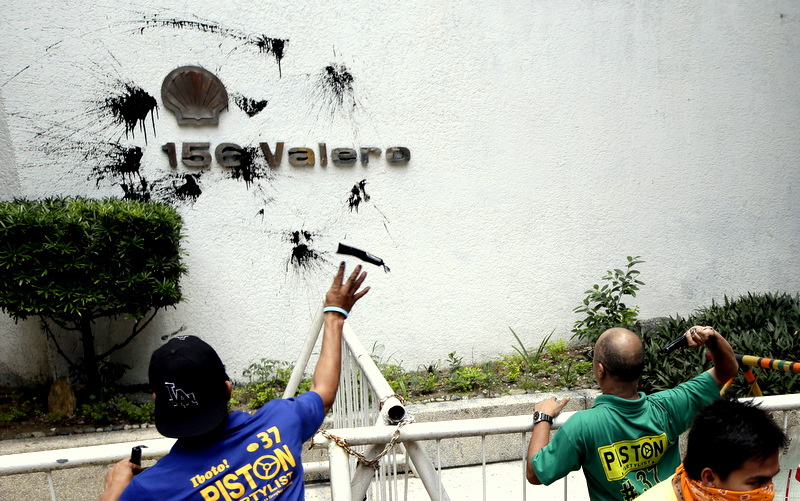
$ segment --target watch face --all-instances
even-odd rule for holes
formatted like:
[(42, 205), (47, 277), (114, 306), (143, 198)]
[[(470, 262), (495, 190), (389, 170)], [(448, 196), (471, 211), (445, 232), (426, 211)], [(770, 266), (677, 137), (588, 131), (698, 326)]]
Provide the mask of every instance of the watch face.
[(534, 421), (538, 420), (540, 417), (540, 413), (539, 411), (535, 411), (533, 414), (533, 417)]

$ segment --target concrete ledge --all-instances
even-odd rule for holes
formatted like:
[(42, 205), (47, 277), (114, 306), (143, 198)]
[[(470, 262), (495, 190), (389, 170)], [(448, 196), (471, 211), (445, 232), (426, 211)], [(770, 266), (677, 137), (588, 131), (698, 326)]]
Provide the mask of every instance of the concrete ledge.
[[(505, 396), (494, 398), (480, 398), (465, 400), (407, 405), (407, 410), (414, 418), (415, 422), (430, 422), (532, 414), (534, 405), (540, 401), (554, 396), (560, 400), (568, 395), (571, 399), (563, 411), (575, 411), (591, 408), (596, 396), (600, 394), (599, 390), (588, 389), (551, 393), (538, 393)], [(480, 437), (469, 437), (439, 441), (437, 458), (437, 441), (425, 441), (420, 443), (435, 466), (439, 464), (443, 467), (463, 466), (481, 464), (484, 457), (487, 463), (518, 460), (522, 461), (527, 451), (530, 434), (506, 434), (487, 436), (485, 440)], [(485, 451), (481, 452), (484, 445)]]

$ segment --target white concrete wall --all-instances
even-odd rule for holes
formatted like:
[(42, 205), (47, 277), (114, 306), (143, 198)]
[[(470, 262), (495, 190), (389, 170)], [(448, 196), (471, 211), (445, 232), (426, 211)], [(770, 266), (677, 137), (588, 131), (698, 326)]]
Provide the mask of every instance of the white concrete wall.
[[(1, 20), (0, 82), (23, 195), (31, 198), (55, 195), (122, 196), (122, 178), (96, 171), (115, 162), (108, 143), (144, 149), (140, 171), (154, 198), (173, 200), (185, 219), (188, 274), (183, 282), (186, 301), (163, 314), (150, 331), (126, 350), (127, 361), (139, 358), (129, 380), (143, 379), (150, 350), (177, 329), (203, 336), (217, 347), (234, 377), (259, 357), (292, 360), (338, 261), (337, 243), (345, 242), (384, 258), (392, 272), (369, 266), (371, 292), (355, 309), (351, 322), (367, 346), (383, 346), (383, 356), (412, 368), (446, 358), (452, 350), (469, 362), (511, 352), (510, 325), (532, 346), (552, 331), (568, 337), (582, 293), (610, 268), (624, 265), (626, 255), (642, 255), (641, 317), (688, 313), (724, 296), (766, 291), (797, 291), (800, 277), (800, 141), (800, 3), (793, 1), (696, 2), (691, 0), (643, 1), (374, 2), (169, 2), (138, 1), (53, 4), (41, 1), (6, 3)], [(174, 175), (198, 170), (170, 167), (160, 145), (193, 141), (232, 142), (245, 146), (284, 141), (288, 147), (406, 146), (413, 158), (406, 166), (391, 166), (382, 155), (367, 166), (299, 168), (284, 164), (249, 184), (232, 178), (216, 161), (200, 176), (201, 195), (194, 201), (175, 201)], [(198, 64), (217, 74), (230, 93), (270, 101), (263, 111), (249, 118), (232, 100), (217, 126), (179, 126), (159, 98), (162, 81), (173, 68)], [(125, 93), (128, 82), (159, 100), (158, 116), (129, 134), (102, 110)], [(343, 92), (341, 105), (320, 81), (326, 66), (334, 64), (352, 74), (352, 92)], [(309, 231), (308, 246), (321, 256), (304, 267), (292, 266), (290, 234)], [(288, 40), (281, 64), (246, 41), (260, 35)], [(364, 178), (369, 199), (354, 212), (347, 206), (351, 188)]]

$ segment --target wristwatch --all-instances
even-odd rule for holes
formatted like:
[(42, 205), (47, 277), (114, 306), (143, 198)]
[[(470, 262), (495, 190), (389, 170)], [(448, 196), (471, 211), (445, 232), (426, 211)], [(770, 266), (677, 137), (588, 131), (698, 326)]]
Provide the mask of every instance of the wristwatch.
[(548, 414), (539, 411), (535, 411), (533, 414), (533, 423), (534, 425), (540, 422), (546, 421), (552, 425), (553, 421), (553, 417)]

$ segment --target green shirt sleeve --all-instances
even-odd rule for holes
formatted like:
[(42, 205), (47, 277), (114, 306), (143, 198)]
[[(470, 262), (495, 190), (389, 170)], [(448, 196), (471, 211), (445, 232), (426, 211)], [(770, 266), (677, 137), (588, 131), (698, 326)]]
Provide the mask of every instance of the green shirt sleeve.
[(671, 389), (656, 393), (650, 396), (651, 401), (665, 410), (671, 418), (667, 423), (669, 439), (674, 439), (688, 429), (695, 415), (700, 409), (720, 396), (719, 389), (714, 379), (707, 371), (694, 378)]
[(564, 423), (556, 432), (548, 444), (532, 457), (532, 465), (537, 477), (542, 484), (548, 485), (566, 476), (569, 472), (578, 470), (584, 462), (582, 450), (575, 442), (571, 431), (580, 419), (577, 413)]

